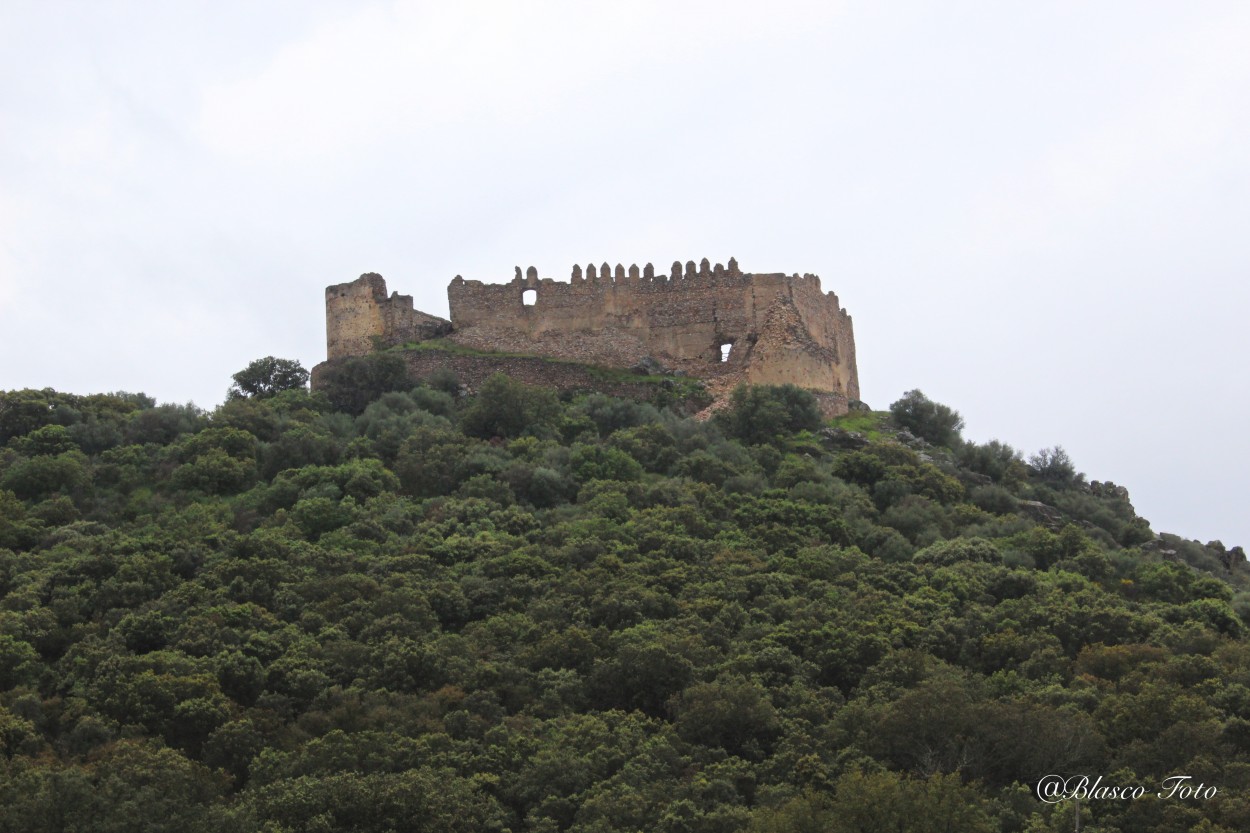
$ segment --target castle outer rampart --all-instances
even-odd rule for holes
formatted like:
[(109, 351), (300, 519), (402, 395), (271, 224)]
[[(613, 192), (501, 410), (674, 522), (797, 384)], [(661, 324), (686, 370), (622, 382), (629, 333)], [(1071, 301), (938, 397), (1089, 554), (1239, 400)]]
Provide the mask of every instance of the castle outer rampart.
[(818, 276), (742, 273), (732, 258), (727, 267), (703, 262), (674, 263), (668, 274), (656, 274), (653, 267), (574, 266), (568, 283), (539, 277), (534, 266), (502, 285), (455, 278), (448, 287), (450, 322), (413, 310), (411, 296), (387, 295), (383, 278), (370, 273), (351, 283), (327, 287), (327, 343), (329, 359), (365, 354), (376, 347), (441, 337), (474, 350), (529, 354), (622, 368), (657, 365), (714, 382), (789, 383), (837, 396), (842, 401), (859, 399), (852, 321), (833, 293), (823, 293)]

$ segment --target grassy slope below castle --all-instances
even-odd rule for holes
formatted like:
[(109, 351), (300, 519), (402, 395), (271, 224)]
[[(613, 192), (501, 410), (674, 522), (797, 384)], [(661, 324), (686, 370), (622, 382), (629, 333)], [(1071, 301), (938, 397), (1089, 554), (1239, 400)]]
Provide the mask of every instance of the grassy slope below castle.
[(828, 425), (797, 389), (743, 389), (715, 420), (699, 423), (647, 405), (596, 394), (569, 398), (495, 378), (466, 398), (450, 377), (418, 388), (380, 371), (316, 394), (251, 385), (210, 414), (133, 395), (80, 397), (43, 390), (0, 393), (0, 830), (139, 829), (160, 823), (188, 831), (799, 831), (1056, 831), (1072, 829), (1071, 805), (1042, 805), (1029, 791), (1045, 773), (1102, 773), (1128, 787), (1183, 773), (1220, 790), (1213, 800), (1106, 801), (1087, 806), (1086, 829), (1228, 832), (1250, 828), (1250, 595), (1241, 551), (1154, 535), (1115, 484), (1088, 482), (1056, 448), (1026, 460), (1005, 444), (964, 444), (955, 413), (914, 395), (890, 413), (858, 413)]

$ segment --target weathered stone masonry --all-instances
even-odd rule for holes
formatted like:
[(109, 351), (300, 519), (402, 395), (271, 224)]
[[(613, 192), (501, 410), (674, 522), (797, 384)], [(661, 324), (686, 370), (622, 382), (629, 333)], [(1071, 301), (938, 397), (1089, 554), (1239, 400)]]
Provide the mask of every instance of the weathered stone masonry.
[[(716, 389), (740, 381), (763, 384), (790, 383), (832, 395), (842, 401), (859, 399), (852, 321), (833, 293), (823, 293), (816, 275), (744, 274), (732, 258), (727, 266), (674, 262), (669, 274), (656, 274), (652, 266), (574, 266), (569, 283), (539, 277), (534, 266), (504, 285), (455, 278), (448, 287), (450, 322), (413, 309), (411, 296), (386, 295), (385, 281), (375, 273), (327, 289), (327, 345), (329, 360), (366, 354), (374, 348), (441, 337), (474, 350), (532, 354), (620, 368), (656, 364), (705, 379)], [(722, 361), (722, 346), (729, 345), (728, 360)], [(531, 304), (524, 297), (532, 289)]]
[(327, 335), (327, 357), (331, 360), (344, 357), (365, 355), (375, 349), (377, 339), (386, 346), (439, 337), (451, 331), (451, 324), (443, 319), (415, 310), (412, 296), (401, 295), (397, 292), (388, 298), (384, 278), (376, 273), (366, 273), (353, 282), (331, 286), (326, 289)]

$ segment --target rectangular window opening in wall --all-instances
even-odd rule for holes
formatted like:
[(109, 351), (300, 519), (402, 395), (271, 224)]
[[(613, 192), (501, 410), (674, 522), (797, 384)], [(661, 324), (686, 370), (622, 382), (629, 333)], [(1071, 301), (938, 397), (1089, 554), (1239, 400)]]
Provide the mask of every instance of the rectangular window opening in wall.
[(536, 302), (537, 292), (533, 289), (528, 289), (523, 291), (522, 296), (523, 306), (533, 306)]
[(725, 343), (720, 346), (720, 362), (728, 362), (732, 347), (732, 343)]

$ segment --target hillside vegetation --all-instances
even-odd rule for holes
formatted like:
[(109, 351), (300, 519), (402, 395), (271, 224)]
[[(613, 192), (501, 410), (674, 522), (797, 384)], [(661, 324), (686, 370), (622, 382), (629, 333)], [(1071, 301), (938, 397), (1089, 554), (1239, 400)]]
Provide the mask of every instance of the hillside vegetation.
[[(1145, 798), (1084, 802), (1086, 831), (1231, 833), (1250, 829), (1250, 578), (1240, 549), (1155, 535), (1116, 484), (1088, 481), (1057, 446), (1026, 458), (1005, 444), (963, 442), (958, 414), (912, 391), (891, 409), (822, 422), (810, 396), (795, 388), (743, 388), (711, 422), (596, 394), (567, 399), (496, 376), (468, 397), (446, 376), (415, 387), (381, 357), (309, 394), (292, 362), (254, 366), (238, 375), (229, 401), (210, 413), (133, 394), (78, 395), (28, 390), (0, 393), (0, 831), (554, 831), (668, 833), (1072, 830), (1074, 806), (1039, 802), (1033, 788), (1045, 774), (1087, 774), (1124, 787), (1146, 786)], [(1208, 800), (1155, 797), (1163, 778), (1182, 774), (1219, 790)]]

